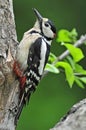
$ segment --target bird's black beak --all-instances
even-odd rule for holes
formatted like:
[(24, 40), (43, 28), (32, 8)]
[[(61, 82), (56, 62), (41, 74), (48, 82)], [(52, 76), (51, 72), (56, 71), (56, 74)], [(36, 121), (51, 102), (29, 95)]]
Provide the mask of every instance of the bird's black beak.
[(36, 16), (39, 22), (41, 22), (43, 18), (39, 12), (34, 8), (35, 9), (33, 9)]

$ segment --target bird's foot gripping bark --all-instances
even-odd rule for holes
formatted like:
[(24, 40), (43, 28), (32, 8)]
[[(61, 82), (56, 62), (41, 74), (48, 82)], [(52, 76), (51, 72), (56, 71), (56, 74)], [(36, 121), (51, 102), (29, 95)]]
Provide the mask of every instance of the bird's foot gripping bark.
[(22, 76), (20, 79), (20, 89), (24, 89), (26, 81), (26, 76)]
[(20, 68), (20, 66), (18, 62), (16, 61), (14, 61), (13, 67), (13, 71), (17, 77), (17, 78), (21, 78), (23, 76), (23, 72)]
[(26, 76), (24, 76), (23, 71), (24, 70), (21, 70), (19, 63), (16, 61), (14, 61), (13, 67), (13, 71), (18, 79), (19, 79), (20, 85), (19, 84), (20, 88), (20, 89), (24, 89), (25, 84), (26, 80)]

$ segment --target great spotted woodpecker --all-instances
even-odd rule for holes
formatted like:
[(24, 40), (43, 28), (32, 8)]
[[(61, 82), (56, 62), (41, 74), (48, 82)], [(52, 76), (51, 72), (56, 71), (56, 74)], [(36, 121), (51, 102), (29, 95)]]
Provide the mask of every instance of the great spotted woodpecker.
[(35, 91), (36, 87), (40, 81), (41, 78), (44, 70), (44, 68), (47, 62), (49, 56), (51, 43), (54, 38), (56, 34), (56, 29), (54, 25), (49, 19), (45, 18), (42, 17), (39, 12), (35, 9), (34, 8), (34, 12), (37, 18), (35, 25), (29, 31), (25, 32), (23, 38), (18, 46), (17, 51), (16, 57), (16, 61), (14, 63), (14, 67), (13, 69), (17, 76), (20, 80), (20, 93), (19, 110), (17, 114), (17, 118), (19, 117), (22, 109), (24, 105), (25, 104), (27, 103), (31, 94), (31, 93)]

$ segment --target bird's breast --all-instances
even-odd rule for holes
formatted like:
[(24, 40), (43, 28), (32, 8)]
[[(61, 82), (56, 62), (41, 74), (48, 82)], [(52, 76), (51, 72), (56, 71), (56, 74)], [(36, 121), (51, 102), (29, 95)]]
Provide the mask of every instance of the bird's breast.
[(20, 65), (23, 70), (25, 70), (27, 67), (27, 62), (29, 51), (30, 48), (33, 43), (34, 45), (34, 43), (39, 36), (39, 34), (34, 35), (36, 34), (29, 35), (31, 34), (26, 33), (24, 36), (17, 49), (17, 53), (16, 58)]

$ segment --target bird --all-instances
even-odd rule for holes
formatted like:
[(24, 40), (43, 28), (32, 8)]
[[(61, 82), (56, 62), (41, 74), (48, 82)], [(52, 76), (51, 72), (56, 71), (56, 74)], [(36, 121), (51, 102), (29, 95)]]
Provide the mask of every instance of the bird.
[(56, 34), (56, 28), (53, 22), (47, 18), (42, 17), (42, 16), (38, 11), (38, 10), (34, 8), (33, 10), (36, 16), (36, 21), (34, 25), (31, 29), (24, 33), (24, 35), (17, 48), (16, 52), (16, 56), (13, 67), (13, 70), (16, 76), (19, 80), (20, 84), (20, 91), (19, 102), (19, 106), (16, 118), (17, 121), (19, 117), (24, 106), (24, 105), (28, 103), (31, 95), (36, 89), (40, 81), (43, 74), (46, 63), (47, 63), (50, 52), (51, 43), (54, 38), (55, 38)]

